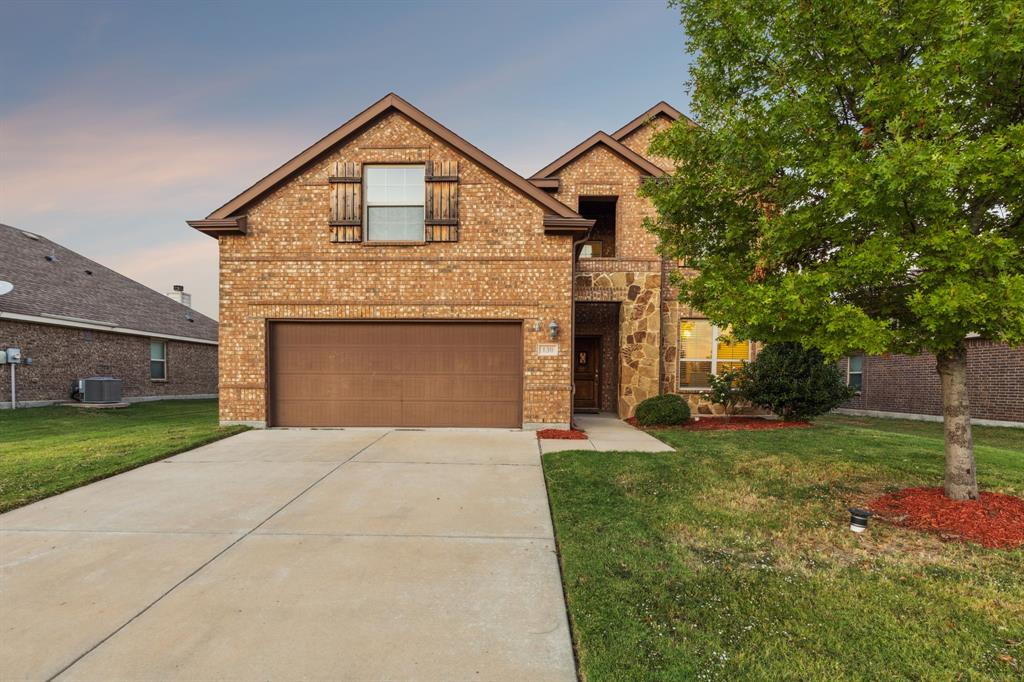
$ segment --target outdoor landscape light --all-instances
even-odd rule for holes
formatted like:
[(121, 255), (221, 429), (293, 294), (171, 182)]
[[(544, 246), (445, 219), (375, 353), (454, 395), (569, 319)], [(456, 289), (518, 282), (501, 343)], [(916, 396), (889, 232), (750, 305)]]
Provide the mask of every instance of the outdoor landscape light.
[(548, 326), (549, 333), (551, 340), (557, 339), (560, 329), (558, 324), (555, 320), (551, 320)]
[(850, 530), (857, 533), (860, 533), (867, 529), (869, 517), (873, 514), (870, 511), (858, 508), (849, 508), (851, 516), (850, 521)]

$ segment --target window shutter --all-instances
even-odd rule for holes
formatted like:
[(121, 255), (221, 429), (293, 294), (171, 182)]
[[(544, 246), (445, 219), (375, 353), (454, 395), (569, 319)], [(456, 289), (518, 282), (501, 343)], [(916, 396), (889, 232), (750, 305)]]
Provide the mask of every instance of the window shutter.
[(425, 172), (425, 242), (458, 242), (459, 216), (459, 170), (457, 161), (427, 161)]
[(329, 180), (331, 187), (331, 216), (329, 224), (333, 231), (332, 241), (346, 243), (362, 241), (362, 198), (360, 170), (358, 164), (351, 162), (336, 162)]

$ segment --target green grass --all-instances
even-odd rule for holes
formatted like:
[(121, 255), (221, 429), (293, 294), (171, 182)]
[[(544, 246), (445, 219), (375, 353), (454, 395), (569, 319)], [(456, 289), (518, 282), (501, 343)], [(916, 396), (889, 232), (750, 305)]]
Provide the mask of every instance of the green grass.
[[(1024, 550), (990, 550), (874, 522), (864, 535), (849, 533), (847, 509), (888, 491), (915, 485), (942, 485), (942, 425), (898, 420), (828, 417), (806, 430), (694, 432), (667, 431), (656, 434), (678, 450), (663, 454), (568, 452), (546, 454), (544, 460), (569, 608), (583, 676), (587, 680), (943, 680), (1022, 679), (1024, 675)], [(981, 427), (975, 431), (980, 484), (986, 489), (1024, 496), (1024, 431)]]
[(123, 409), (88, 409), (68, 407), (51, 407), (0, 411), (0, 511), (5, 511), (243, 431), (245, 427), (218, 427), (216, 400), (171, 400), (135, 404)]
[[(943, 423), (891, 418), (873, 418), (831, 414), (819, 418), (815, 423), (822, 424), (859, 426), (881, 431), (911, 435), (934, 439), (941, 443), (943, 439)], [(1024, 449), (1024, 429), (973, 425), (972, 434), (976, 443), (995, 446), (1018, 451)]]

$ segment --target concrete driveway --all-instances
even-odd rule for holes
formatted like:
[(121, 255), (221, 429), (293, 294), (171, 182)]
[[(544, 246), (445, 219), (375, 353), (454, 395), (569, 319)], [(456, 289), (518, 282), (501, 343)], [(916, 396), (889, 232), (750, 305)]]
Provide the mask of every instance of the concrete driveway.
[(19, 509), (0, 515), (0, 679), (82, 680), (299, 680), (574, 680), (575, 670), (537, 441), (533, 433), (497, 430), (277, 430), (248, 432)]

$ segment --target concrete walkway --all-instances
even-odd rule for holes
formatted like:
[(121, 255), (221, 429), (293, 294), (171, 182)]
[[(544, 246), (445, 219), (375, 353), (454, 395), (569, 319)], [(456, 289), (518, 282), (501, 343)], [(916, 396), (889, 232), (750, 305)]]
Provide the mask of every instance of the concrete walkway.
[(253, 431), (0, 515), (0, 679), (81, 680), (466, 680), (575, 680), (575, 668), (537, 442), (534, 433), (496, 430), (406, 430), (352, 429)]
[(610, 413), (592, 414), (574, 414), (575, 423), (588, 434), (589, 440), (540, 440), (543, 453), (568, 450), (622, 451), (643, 452), (671, 452), (675, 450), (663, 442), (646, 433), (631, 426)]

